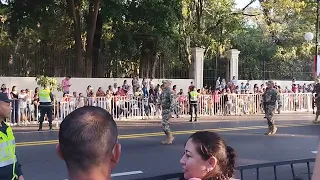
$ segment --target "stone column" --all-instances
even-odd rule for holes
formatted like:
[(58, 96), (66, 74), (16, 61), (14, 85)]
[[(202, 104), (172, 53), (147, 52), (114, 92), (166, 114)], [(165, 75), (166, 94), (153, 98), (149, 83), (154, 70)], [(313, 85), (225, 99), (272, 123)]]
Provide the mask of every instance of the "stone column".
[(232, 49), (228, 51), (227, 50), (227, 55), (229, 62), (228, 61), (229, 68), (227, 72), (227, 77), (226, 77), (228, 81), (232, 80), (233, 76), (237, 77), (236, 78), (237, 81), (238, 79), (238, 63), (240, 51), (239, 51), (236, 49)]
[(192, 66), (191, 64), (193, 70), (191, 74), (193, 75), (194, 83), (194, 84), (197, 89), (201, 89), (203, 86), (203, 81), (204, 63), (204, 51), (206, 51), (202, 48), (197, 47), (192, 49)]

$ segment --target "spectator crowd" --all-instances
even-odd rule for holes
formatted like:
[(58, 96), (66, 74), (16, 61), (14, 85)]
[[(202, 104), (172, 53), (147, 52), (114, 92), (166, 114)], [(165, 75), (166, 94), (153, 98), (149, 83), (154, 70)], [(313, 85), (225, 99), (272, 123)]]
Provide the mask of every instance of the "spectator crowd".
[[(131, 116), (137, 117), (146, 116), (156, 116), (160, 114), (161, 110), (159, 102), (159, 98), (164, 86), (160, 84), (156, 84), (153, 79), (148, 80), (144, 78), (140, 81), (138, 76), (134, 76), (130, 85), (126, 80), (120, 85), (116, 83), (108, 86), (107, 91), (99, 86), (96, 90), (91, 85), (87, 85), (86, 94), (74, 92), (70, 93), (71, 81), (71, 77), (66, 77), (62, 82), (63, 93), (61, 98), (56, 94), (54, 103), (55, 107), (53, 112), (56, 119), (62, 119), (72, 111), (80, 107), (91, 105), (101, 107), (107, 110), (117, 118), (122, 117), (127, 118)], [(235, 110), (235, 103), (239, 104), (240, 110), (242, 114), (258, 113), (260, 110), (260, 96), (265, 90), (267, 84), (250, 84), (250, 80), (246, 83), (242, 82), (238, 85), (236, 78), (234, 77), (229, 83), (224, 79), (218, 78), (214, 86), (210, 86), (206, 85), (197, 91), (202, 95), (199, 101), (200, 106), (199, 111), (209, 115), (231, 115)], [(14, 100), (12, 104), (13, 109), (11, 119), (11, 125), (26, 125), (38, 119), (39, 115), (38, 107), (39, 103), (39, 96), (38, 98), (39, 86), (33, 92), (29, 89), (19, 89), (16, 85), (10, 89), (4, 84), (1, 85), (1, 91), (8, 94), (9, 98)], [(178, 117), (181, 115), (188, 114), (188, 93), (174, 84), (172, 88), (176, 107), (174, 114)], [(283, 94), (288, 93), (309, 93), (313, 91), (313, 84), (296, 84), (293, 82), (292, 86), (283, 88), (276, 84), (276, 88)], [(190, 82), (189, 91), (193, 90), (194, 86), (193, 82)], [(300, 101), (306, 101), (303, 97)]]

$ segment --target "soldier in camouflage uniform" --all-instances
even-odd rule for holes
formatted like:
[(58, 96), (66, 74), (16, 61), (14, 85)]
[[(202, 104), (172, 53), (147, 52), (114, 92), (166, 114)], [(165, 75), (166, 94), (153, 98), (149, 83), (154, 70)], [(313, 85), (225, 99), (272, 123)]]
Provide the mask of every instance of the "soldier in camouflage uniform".
[(313, 110), (313, 114), (315, 114), (314, 108), (315, 108), (316, 105), (317, 107), (316, 102), (316, 98), (318, 95), (319, 93), (320, 95), (320, 79), (317, 78), (315, 81), (315, 84), (313, 90), (313, 94), (315, 94), (313, 98), (313, 107), (312, 105)]
[[(262, 94), (262, 101), (264, 114), (266, 111), (266, 102), (264, 102), (265, 97), (265, 93)], [(266, 87), (265, 92), (268, 91), (269, 87)], [(266, 118), (266, 116), (263, 117)]]
[(160, 96), (160, 100), (162, 108), (162, 128), (165, 133), (166, 137), (166, 139), (160, 143), (164, 144), (172, 144), (174, 138), (171, 132), (169, 125), (170, 125), (169, 120), (171, 118), (173, 110), (173, 93), (171, 89), (170, 90), (171, 82), (172, 81), (166, 80), (162, 81), (162, 82), (164, 86), (164, 90), (162, 92)]
[(317, 108), (315, 120), (314, 119), (313, 123), (318, 124), (319, 123), (318, 118), (320, 114), (320, 95), (318, 94), (316, 94), (315, 99), (315, 104)]
[(266, 135), (272, 135), (276, 133), (277, 129), (274, 122), (273, 117), (276, 106), (276, 102), (278, 101), (278, 105), (281, 106), (282, 104), (280, 100), (280, 95), (278, 91), (274, 88), (274, 82), (272, 81), (268, 81), (268, 88), (263, 95), (263, 101), (265, 105), (265, 117), (267, 118), (268, 124), (268, 129), (269, 129)]

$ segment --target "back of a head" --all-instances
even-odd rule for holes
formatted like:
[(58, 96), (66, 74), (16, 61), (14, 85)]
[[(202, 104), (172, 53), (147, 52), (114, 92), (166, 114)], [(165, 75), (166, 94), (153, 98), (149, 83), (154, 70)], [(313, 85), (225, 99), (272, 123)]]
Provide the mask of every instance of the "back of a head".
[(78, 170), (85, 171), (91, 168), (91, 167), (98, 166), (104, 162), (112, 153), (112, 151), (117, 141), (118, 132), (116, 124), (111, 115), (104, 109), (97, 107), (90, 106), (86, 106), (77, 109), (69, 114), (62, 122), (60, 126), (59, 135), (59, 143), (61, 155), (65, 161), (67, 165), (69, 171)]
[(232, 177), (233, 177), (235, 170), (235, 159), (236, 157), (235, 152), (232, 147), (226, 145), (225, 141), (216, 133), (215, 132), (203, 131), (199, 131), (191, 135), (189, 139), (192, 139), (193, 142), (197, 144), (197, 150), (203, 160), (206, 160), (213, 156), (218, 160), (217, 164), (217, 168), (213, 171), (207, 174), (205, 178), (203, 179), (209, 179), (214, 178), (218, 180), (223, 179), (228, 179)]

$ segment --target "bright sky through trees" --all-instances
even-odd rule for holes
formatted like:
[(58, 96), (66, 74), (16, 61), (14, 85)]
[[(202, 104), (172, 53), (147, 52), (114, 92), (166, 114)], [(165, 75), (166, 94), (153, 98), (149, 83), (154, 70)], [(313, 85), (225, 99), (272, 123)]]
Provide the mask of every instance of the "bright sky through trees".
[[(238, 8), (242, 8), (246, 6), (246, 5), (250, 3), (251, 0), (235, 0), (235, 1), (237, 5), (236, 7)], [(253, 3), (250, 7), (255, 7), (260, 6), (259, 1), (260, 0), (255, 0), (257, 1)]]

